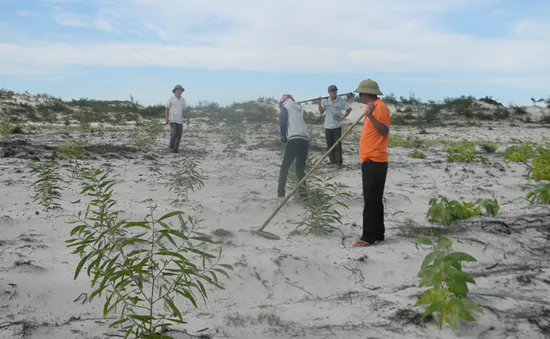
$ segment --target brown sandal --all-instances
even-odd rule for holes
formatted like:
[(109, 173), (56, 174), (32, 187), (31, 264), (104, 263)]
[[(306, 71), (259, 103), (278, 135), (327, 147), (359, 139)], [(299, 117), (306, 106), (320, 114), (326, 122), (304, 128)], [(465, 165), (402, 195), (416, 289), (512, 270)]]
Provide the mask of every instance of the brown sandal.
[(373, 245), (367, 242), (362, 240), (359, 240), (355, 242), (352, 246), (353, 247), (367, 247)]

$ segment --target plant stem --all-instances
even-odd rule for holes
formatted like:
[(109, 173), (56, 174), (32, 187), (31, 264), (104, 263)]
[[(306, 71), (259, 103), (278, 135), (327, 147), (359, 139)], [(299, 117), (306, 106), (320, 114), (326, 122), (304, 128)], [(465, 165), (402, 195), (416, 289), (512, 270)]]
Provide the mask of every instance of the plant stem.
[[(151, 249), (150, 253), (151, 273), (152, 279), (151, 283), (151, 287), (150, 304), (149, 314), (152, 319), (153, 315), (153, 311), (154, 303), (153, 301), (154, 297), (155, 279), (156, 279), (154, 272), (155, 265), (154, 260), (155, 237), (156, 233), (155, 222), (155, 220), (153, 216), (154, 210), (152, 207), (151, 212), (151, 222), (152, 232)], [(150, 333), (153, 333), (153, 323), (151, 320), (150, 325)]]

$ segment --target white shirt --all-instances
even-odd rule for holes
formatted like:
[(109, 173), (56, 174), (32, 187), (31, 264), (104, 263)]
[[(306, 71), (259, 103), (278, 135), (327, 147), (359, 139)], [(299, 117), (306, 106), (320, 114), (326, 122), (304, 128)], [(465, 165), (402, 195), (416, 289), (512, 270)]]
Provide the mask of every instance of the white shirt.
[(186, 103), (184, 98), (181, 96), (179, 100), (174, 94), (166, 102), (165, 106), (169, 111), (169, 122), (183, 124), (183, 113), (186, 108)]
[(351, 107), (347, 101), (347, 100), (342, 97), (336, 97), (334, 101), (329, 98), (322, 100), (321, 104), (325, 111), (325, 116), (324, 127), (327, 129), (333, 129), (338, 128), (342, 126), (342, 121), (335, 120), (334, 117), (339, 116), (345, 111)]

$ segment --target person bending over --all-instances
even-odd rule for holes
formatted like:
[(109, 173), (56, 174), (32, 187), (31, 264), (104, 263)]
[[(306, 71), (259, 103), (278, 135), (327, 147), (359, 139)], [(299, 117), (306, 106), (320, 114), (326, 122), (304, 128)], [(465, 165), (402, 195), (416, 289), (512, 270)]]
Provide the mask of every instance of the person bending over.
[[(286, 145), (280, 171), (278, 189), (278, 197), (284, 197), (286, 194), (286, 184), (289, 168), (296, 159), (296, 173), (298, 180), (302, 180), (305, 174), (305, 168), (309, 145), (309, 134), (308, 127), (303, 118), (301, 106), (295, 101), (291, 94), (284, 94), (281, 98), (279, 102), (280, 115), (279, 116), (281, 139)], [(300, 196), (305, 199), (306, 196), (305, 181), (299, 188)]]

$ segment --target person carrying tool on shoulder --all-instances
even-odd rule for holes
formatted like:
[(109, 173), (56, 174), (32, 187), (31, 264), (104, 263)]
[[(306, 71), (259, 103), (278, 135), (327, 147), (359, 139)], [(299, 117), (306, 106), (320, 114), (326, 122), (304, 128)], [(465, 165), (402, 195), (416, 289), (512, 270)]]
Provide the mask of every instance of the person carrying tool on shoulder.
[(360, 139), (359, 154), (361, 159), (362, 185), (364, 199), (363, 220), (363, 232), (361, 238), (351, 246), (355, 247), (363, 247), (372, 245), (378, 241), (384, 241), (385, 237), (384, 212), (383, 197), (388, 167), (388, 155), (387, 151), (390, 125), (390, 111), (387, 106), (377, 95), (383, 95), (375, 81), (369, 79), (361, 82), (355, 91), (360, 97), (361, 102), (367, 105), (362, 134)]
[[(338, 88), (334, 85), (330, 85), (328, 88), (329, 98), (325, 99), (319, 96), (318, 100), (319, 112), (325, 115), (325, 120), (324, 122), (327, 151), (331, 148), (342, 135), (342, 121), (345, 120), (352, 110), (347, 100), (342, 97), (337, 97)], [(342, 153), (342, 145), (340, 141), (329, 155), (330, 164), (335, 165), (339, 168), (342, 168), (343, 164)], [(345, 111), (345, 115), (342, 117), (342, 111)]]
[[(309, 134), (308, 127), (303, 118), (301, 106), (295, 101), (291, 94), (284, 94), (279, 101), (280, 116), (279, 117), (281, 141), (286, 143), (284, 154), (280, 170), (277, 197), (284, 197), (286, 194), (286, 184), (289, 168), (296, 159), (296, 173), (298, 180), (302, 180), (305, 175), (305, 168), (309, 145)], [(305, 181), (299, 189), (300, 195), (303, 199), (306, 197)]]

